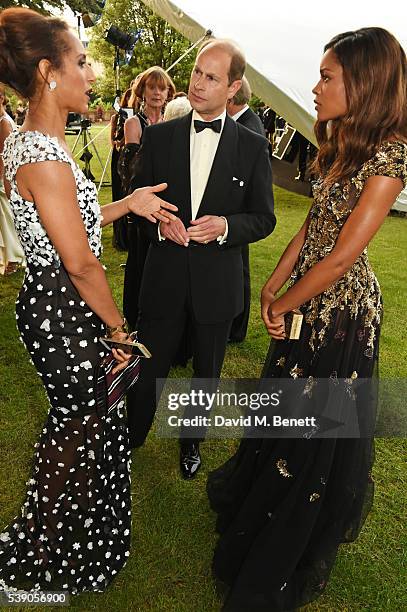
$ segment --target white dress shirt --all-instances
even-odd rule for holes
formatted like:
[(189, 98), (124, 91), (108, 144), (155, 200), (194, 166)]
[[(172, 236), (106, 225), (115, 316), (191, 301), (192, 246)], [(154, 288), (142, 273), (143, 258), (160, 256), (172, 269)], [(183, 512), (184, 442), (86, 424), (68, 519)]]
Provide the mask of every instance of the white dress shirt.
[[(226, 110), (220, 115), (212, 120), (220, 119), (222, 123), (221, 131), (218, 133), (211, 129), (207, 128), (197, 133), (194, 126), (194, 120), (206, 121), (193, 109), (190, 132), (190, 171), (191, 193), (191, 219), (195, 220), (206, 188), (209, 177), (226, 119)], [(228, 224), (226, 218), (222, 217), (225, 221), (226, 225), (226, 229), (225, 233), (217, 238), (219, 244), (223, 244), (226, 240), (228, 232)], [(160, 240), (164, 239), (158, 226), (158, 232)]]
[(237, 121), (241, 115), (242, 115), (250, 108), (248, 104), (246, 104), (243, 108), (234, 115), (230, 117), (235, 121)]
[(226, 114), (226, 110), (219, 116), (212, 120), (220, 119), (222, 123), (221, 131), (218, 133), (211, 129), (207, 128), (198, 133), (194, 130), (194, 120), (206, 121), (194, 110), (192, 114), (192, 118), (190, 132), (190, 166), (191, 188), (191, 205), (192, 219), (196, 218), (208, 180), (218, 146), (225, 122)]

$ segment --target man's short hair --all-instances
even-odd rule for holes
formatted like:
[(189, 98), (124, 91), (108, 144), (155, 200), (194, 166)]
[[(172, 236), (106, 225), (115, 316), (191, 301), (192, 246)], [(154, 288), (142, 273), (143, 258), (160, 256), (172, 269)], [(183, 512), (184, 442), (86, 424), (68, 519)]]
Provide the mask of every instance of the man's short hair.
[(245, 76), (243, 75), (241, 88), (235, 94), (232, 99), (233, 104), (239, 106), (247, 104), (250, 101), (252, 94), (249, 82)]
[(246, 60), (243, 53), (236, 43), (227, 39), (220, 39), (210, 38), (202, 44), (198, 51), (198, 55), (206, 48), (210, 46), (217, 47), (226, 52), (231, 58), (231, 62), (228, 74), (229, 81), (229, 85), (235, 81), (243, 78), (246, 67)]

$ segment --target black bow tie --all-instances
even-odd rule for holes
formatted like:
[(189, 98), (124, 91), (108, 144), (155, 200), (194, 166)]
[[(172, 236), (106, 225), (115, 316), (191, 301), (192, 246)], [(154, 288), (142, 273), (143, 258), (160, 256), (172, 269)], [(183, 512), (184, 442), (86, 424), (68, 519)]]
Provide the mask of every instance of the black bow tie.
[(194, 120), (194, 126), (196, 133), (198, 133), (202, 131), (206, 128), (210, 128), (211, 129), (217, 133), (221, 132), (222, 123), (222, 119), (217, 119), (210, 122), (207, 122), (198, 120)]

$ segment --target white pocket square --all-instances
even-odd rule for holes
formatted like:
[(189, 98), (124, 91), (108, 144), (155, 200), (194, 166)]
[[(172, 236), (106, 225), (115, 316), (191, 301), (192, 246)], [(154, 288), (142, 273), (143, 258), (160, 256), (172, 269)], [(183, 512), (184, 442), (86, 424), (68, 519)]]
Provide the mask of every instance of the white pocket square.
[(233, 177), (233, 181), (239, 181), (239, 186), (242, 187), (244, 186), (244, 181), (238, 179), (237, 177)]

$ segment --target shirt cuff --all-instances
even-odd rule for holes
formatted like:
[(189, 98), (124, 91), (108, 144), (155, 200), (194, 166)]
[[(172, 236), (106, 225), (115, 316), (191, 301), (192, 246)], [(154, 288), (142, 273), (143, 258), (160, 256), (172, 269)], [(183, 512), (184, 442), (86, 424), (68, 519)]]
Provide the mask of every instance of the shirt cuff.
[(222, 219), (224, 219), (226, 226), (226, 227), (225, 231), (223, 235), (217, 237), (216, 241), (220, 244), (218, 245), (222, 245), (226, 242), (228, 234), (228, 222), (226, 218), (227, 217), (221, 216)]
[(159, 222), (157, 226), (158, 237), (159, 241), (163, 241), (167, 239), (166, 238), (162, 236), (160, 229), (161, 222)]

